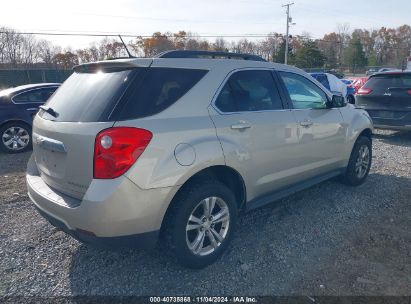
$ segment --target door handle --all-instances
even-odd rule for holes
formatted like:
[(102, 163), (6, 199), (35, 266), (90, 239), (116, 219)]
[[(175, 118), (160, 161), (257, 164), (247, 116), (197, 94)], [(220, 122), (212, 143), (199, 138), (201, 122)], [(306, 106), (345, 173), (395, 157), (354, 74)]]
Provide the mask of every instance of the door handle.
[(238, 123), (231, 125), (231, 129), (236, 130), (242, 130), (246, 129), (251, 128), (251, 124), (249, 122), (243, 121), (239, 121)]
[(309, 120), (305, 120), (300, 122), (300, 126), (307, 128), (313, 125), (313, 122)]

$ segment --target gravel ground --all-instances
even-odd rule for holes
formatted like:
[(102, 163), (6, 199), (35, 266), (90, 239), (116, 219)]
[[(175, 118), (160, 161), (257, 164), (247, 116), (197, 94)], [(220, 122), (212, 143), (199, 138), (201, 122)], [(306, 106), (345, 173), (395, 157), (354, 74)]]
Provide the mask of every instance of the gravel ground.
[(335, 181), (328, 181), (241, 217), (237, 234), (229, 249), (218, 262), (203, 270), (187, 270), (176, 264), (167, 254), (157, 249), (150, 252), (133, 251), (129, 250), (114, 252), (88, 247), (67, 236), (53, 227), (37, 214), (27, 197), (24, 178), (24, 169), (30, 153), (15, 155), (0, 154), (0, 295), (43, 296), (78, 295), (181, 295), (185, 294), (208, 295), (411, 295), (411, 133), (399, 133), (387, 131), (378, 131), (374, 138), (373, 165), (368, 181), (360, 187), (354, 188), (342, 185)]

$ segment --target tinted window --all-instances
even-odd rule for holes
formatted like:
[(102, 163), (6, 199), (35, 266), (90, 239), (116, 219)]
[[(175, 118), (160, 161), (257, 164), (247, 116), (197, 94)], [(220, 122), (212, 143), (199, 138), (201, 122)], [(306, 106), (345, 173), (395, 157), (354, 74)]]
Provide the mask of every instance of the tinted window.
[(237, 72), (231, 76), (224, 86), (216, 102), (216, 106), (223, 112), (257, 111), (266, 110), (274, 110), (283, 108), (279, 94), (270, 71), (260, 70), (250, 71), (250, 70)]
[(115, 114), (116, 119), (121, 120), (132, 119), (156, 114), (167, 108), (178, 100), (190, 90), (207, 72), (205, 70), (170, 68), (148, 68), (140, 82), (130, 89), (123, 100), (124, 106), (117, 112), (120, 114)]
[(140, 71), (124, 70), (123, 71), (107, 72), (81, 73), (75, 72), (70, 76), (49, 100), (46, 104), (59, 114), (56, 118), (50, 115), (44, 111), (40, 111), (40, 115), (46, 119), (69, 122), (85, 122), (106, 121), (114, 106), (123, 92), (130, 84), (132, 80)]
[(59, 121), (67, 121), (90, 122), (132, 119), (155, 114), (165, 109), (180, 98), (205, 75), (206, 71), (202, 70), (197, 70), (162, 68), (136, 68), (125, 70), (108, 70), (86, 73), (73, 73), (46, 104), (58, 113), (57, 119), (42, 110), (40, 115), (44, 118)]
[(322, 84), (325, 88), (330, 89), (330, 87), (327, 76), (325, 75), (316, 75), (314, 78)]
[(411, 74), (389, 74), (385, 75), (380, 75), (372, 77), (367, 81), (364, 87), (372, 89), (374, 93), (381, 93), (385, 92), (389, 88), (411, 88)]
[(297, 74), (284, 72), (280, 72), (280, 75), (285, 85), (294, 108), (299, 109), (322, 108), (326, 108), (327, 96), (321, 89), (312, 82), (306, 78), (302, 76)]
[(13, 97), (12, 100), (17, 103), (42, 103), (46, 102), (56, 89), (57, 88), (46, 88), (42, 89), (39, 89), (33, 90), (23, 93), (18, 94)]

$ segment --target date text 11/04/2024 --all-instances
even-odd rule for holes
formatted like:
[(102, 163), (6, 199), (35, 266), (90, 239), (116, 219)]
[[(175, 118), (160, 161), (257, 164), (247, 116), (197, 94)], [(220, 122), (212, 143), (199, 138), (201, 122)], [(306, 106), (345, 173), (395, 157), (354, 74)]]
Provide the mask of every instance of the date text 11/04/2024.
[(259, 301), (254, 297), (235, 296), (229, 297), (196, 297), (183, 296), (179, 297), (150, 297), (150, 303), (255, 303)]

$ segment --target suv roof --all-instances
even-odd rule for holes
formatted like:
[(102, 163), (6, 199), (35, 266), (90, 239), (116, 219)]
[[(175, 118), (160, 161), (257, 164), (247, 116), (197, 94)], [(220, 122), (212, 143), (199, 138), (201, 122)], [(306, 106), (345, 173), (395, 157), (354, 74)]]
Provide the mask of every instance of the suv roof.
[(292, 66), (276, 63), (258, 60), (239, 60), (215, 58), (187, 57), (182, 58), (166, 57), (155, 57), (151, 58), (131, 58), (107, 60), (81, 64), (72, 68), (77, 72), (84, 72), (102, 69), (128, 68), (143, 67), (164, 67), (202, 69), (206, 69), (210, 70), (215, 69), (232, 70), (244, 68), (267, 68), (285, 71), (292, 71), (301, 74), (301, 70)]
[(161, 58), (209, 58), (214, 59), (218, 58), (233, 59), (237, 59), (257, 61), (262, 61), (266, 62), (266, 60), (259, 56), (251, 54), (237, 53), (217, 51), (191, 50), (173, 50), (169, 51), (166, 51), (154, 57)]
[(411, 74), (411, 71), (403, 70), (392, 70), (388, 71), (378, 72), (371, 75), (370, 78), (377, 76), (386, 75), (398, 75), (407, 74)]

